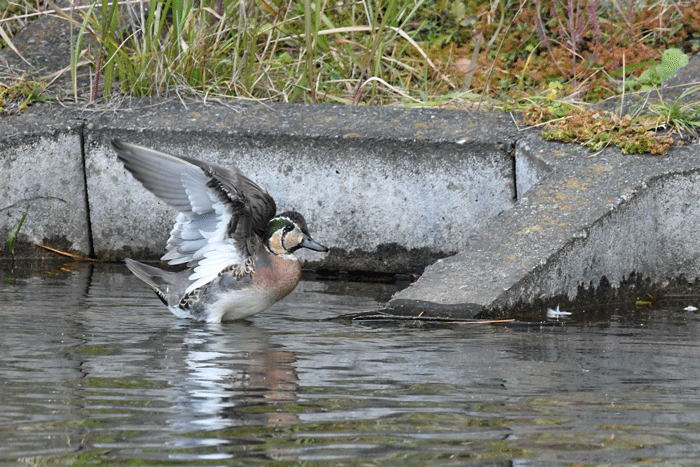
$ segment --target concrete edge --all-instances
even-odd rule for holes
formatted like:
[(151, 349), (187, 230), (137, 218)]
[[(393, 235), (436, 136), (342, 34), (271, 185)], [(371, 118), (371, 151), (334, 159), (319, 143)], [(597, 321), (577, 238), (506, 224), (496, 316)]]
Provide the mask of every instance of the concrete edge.
[(675, 148), (665, 157), (623, 155), (613, 148), (593, 156), (584, 149), (558, 143), (544, 142), (536, 134), (520, 139), (516, 153), (516, 165), (530, 169), (522, 185), (530, 188), (520, 196), (514, 208), (491, 220), (483, 230), (469, 241), (467, 248), (455, 256), (440, 260), (428, 268), (417, 282), (396, 295), (387, 305), (388, 310), (399, 302), (405, 310), (412, 299), (421, 311), (433, 303), (436, 310), (446, 305), (473, 310), (473, 317), (510, 317), (536, 310), (540, 318), (547, 307), (559, 304), (584, 304), (593, 297), (609, 297), (646, 287), (698, 280), (700, 276), (700, 245), (697, 225), (700, 221), (700, 195), (696, 187), (700, 164), (698, 143)]

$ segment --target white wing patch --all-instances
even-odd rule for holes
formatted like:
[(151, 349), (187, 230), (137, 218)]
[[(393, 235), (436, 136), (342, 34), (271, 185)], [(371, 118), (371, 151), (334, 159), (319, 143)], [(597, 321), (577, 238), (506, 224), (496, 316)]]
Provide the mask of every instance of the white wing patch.
[[(188, 278), (194, 282), (187, 289), (185, 294), (205, 285), (215, 279), (221, 270), (233, 264), (240, 264), (244, 262), (243, 255), (236, 249), (233, 239), (228, 236), (227, 230), (232, 214), (229, 206), (217, 201), (213, 205), (216, 215), (217, 222), (214, 231), (199, 231), (208, 243), (195, 253), (201, 258), (193, 273)], [(217, 196), (212, 192), (210, 196)]]
[(203, 215), (187, 215), (183, 213), (178, 214), (175, 225), (170, 234), (171, 234), (166, 247), (168, 251), (161, 259), (172, 265), (178, 264), (187, 263), (193, 260), (201, 259), (201, 255), (197, 255), (199, 251), (207, 245), (207, 239), (201, 233), (215, 230), (217, 222), (215, 210)]
[(221, 202), (215, 192), (206, 185), (209, 179), (198, 166), (183, 172), (180, 180), (187, 194), (191, 210), (178, 213), (166, 247), (167, 252), (161, 259), (172, 265), (194, 262), (198, 263), (189, 279), (194, 282), (186, 289), (185, 293), (191, 292), (215, 279), (221, 270), (233, 264), (242, 264), (244, 260), (243, 255), (236, 248), (227, 231), (232, 214), (229, 206)]

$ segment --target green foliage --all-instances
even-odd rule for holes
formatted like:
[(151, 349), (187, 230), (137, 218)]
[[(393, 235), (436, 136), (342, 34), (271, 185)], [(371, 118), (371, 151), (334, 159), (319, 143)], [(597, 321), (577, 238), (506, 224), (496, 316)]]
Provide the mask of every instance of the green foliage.
[(663, 124), (671, 128), (677, 134), (681, 137), (689, 136), (694, 138), (698, 136), (698, 129), (700, 129), (700, 108), (697, 102), (692, 102), (688, 104), (683, 103), (688, 96), (700, 93), (700, 86), (696, 86), (687, 90), (672, 103), (667, 103), (662, 100), (660, 103), (650, 105), (650, 110), (659, 116)]
[(46, 87), (46, 83), (42, 81), (26, 80), (21, 80), (14, 83), (10, 84), (4, 86), (0, 85), (0, 112), (5, 112), (10, 106), (19, 110), (26, 110), (32, 103), (45, 100), (47, 98), (43, 94)]
[[(78, 65), (91, 59), (95, 72), (90, 100), (107, 99), (116, 91), (135, 96), (162, 96), (231, 97), (285, 101), (314, 101), (383, 104), (429, 103), (461, 89), (505, 101), (525, 93), (542, 92), (553, 79), (562, 83), (562, 94), (576, 93), (589, 101), (609, 97), (619, 88), (613, 78), (655, 60), (653, 68), (628, 81), (628, 90), (656, 83), (679, 68), (686, 57), (674, 45), (700, 44), (700, 8), (695, 2), (663, 0), (602, 8), (596, 0), (537, 0), (529, 3), (510, 0), (396, 0), (345, 2), (326, 2), (319, 0), (254, 2), (210, 0), (151, 0), (145, 3), (94, 0), (84, 9), (70, 8), (58, 14), (72, 24), (71, 68), (74, 99), (84, 99), (77, 87)], [(660, 64), (658, 50), (668, 48)]]
[(687, 90), (671, 103), (665, 102), (659, 93), (659, 103), (638, 108), (635, 115), (628, 114), (621, 117), (613, 113), (587, 108), (583, 105), (576, 105), (559, 99), (560, 83), (550, 83), (550, 90), (546, 95), (529, 99), (529, 105), (523, 109), (512, 109), (522, 111), (525, 123), (542, 129), (541, 135), (546, 139), (583, 144), (595, 151), (610, 146), (618, 146), (624, 154), (638, 154), (649, 153), (662, 156), (674, 143), (676, 138), (680, 140), (698, 137), (700, 126), (700, 108), (692, 97), (700, 94), (700, 85)]
[[(287, 101), (302, 100), (329, 100), (348, 103), (352, 101), (388, 102), (379, 94), (389, 91), (416, 100), (419, 92), (405, 89), (412, 84), (426, 79), (423, 68), (430, 60), (406, 29), (426, 1), (407, 2), (388, 0), (381, 7), (372, 2), (330, 6), (320, 0), (305, 0), (301, 2), (196, 2), (181, 0), (151, 1), (139, 24), (137, 11), (127, 15), (118, 13), (131, 6), (102, 0), (102, 9), (90, 8), (83, 16), (77, 38), (78, 43), (87, 30), (93, 31), (99, 45), (92, 53), (98, 76), (103, 75), (103, 96), (108, 99), (116, 82), (125, 93), (137, 96), (183, 94), (205, 97), (210, 95)], [(75, 77), (79, 55), (73, 54), (73, 72)], [(420, 67), (413, 66), (417, 59)]]
[(669, 48), (662, 53), (661, 62), (653, 65), (642, 73), (638, 78), (632, 78), (627, 80), (625, 84), (627, 90), (649, 91), (658, 86), (665, 80), (671, 77), (681, 68), (687, 65), (690, 62), (688, 56), (684, 54), (682, 50), (675, 48)]
[(538, 124), (545, 121), (541, 135), (548, 140), (579, 143), (589, 147), (592, 152), (610, 146), (618, 146), (624, 154), (640, 154), (649, 153), (657, 155), (664, 154), (674, 141), (670, 136), (657, 133), (657, 129), (661, 126), (661, 122), (657, 119), (647, 116), (634, 117), (630, 115), (620, 116), (599, 110), (572, 108), (564, 118), (553, 119), (548, 109), (533, 105), (524, 112), (526, 123), (531, 124)]

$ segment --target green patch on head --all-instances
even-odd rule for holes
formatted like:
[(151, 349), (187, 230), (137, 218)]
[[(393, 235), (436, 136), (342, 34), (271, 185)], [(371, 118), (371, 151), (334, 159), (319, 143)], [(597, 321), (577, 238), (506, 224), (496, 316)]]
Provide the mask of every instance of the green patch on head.
[(293, 226), (293, 223), (288, 220), (288, 219), (280, 217), (276, 217), (268, 223), (265, 236), (265, 240), (269, 240), (274, 234), (276, 232), (290, 225)]

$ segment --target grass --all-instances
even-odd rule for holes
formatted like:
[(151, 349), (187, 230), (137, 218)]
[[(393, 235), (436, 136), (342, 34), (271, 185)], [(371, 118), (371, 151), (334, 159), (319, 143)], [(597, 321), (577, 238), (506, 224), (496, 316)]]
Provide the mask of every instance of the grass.
[[(88, 34), (95, 36), (98, 45), (90, 53), (96, 76), (94, 90), (101, 86), (102, 97), (109, 98), (117, 85), (120, 92), (136, 96), (153, 95), (159, 96), (184, 95), (206, 99), (212, 97), (283, 101), (300, 101), (387, 104), (391, 94), (417, 101), (397, 80), (429, 82), (422, 67), (412, 66), (413, 62), (430, 62), (419, 46), (404, 30), (425, 2), (421, 0), (408, 6), (396, 0), (390, 0), (380, 9), (370, 2), (342, 7), (330, 7), (322, 0), (306, 0), (302, 2), (225, 2), (218, 0), (197, 5), (191, 0), (152, 1), (146, 10), (142, 3), (123, 2), (120, 9), (104, 0), (82, 14), (80, 21), (72, 20), (76, 25), (76, 50), (72, 62), (77, 63), (83, 39)], [(95, 92), (90, 98), (96, 100), (98, 96)]]
[[(71, 24), (73, 50), (70, 67), (73, 85), (69, 95), (75, 101), (106, 102), (115, 95), (235, 99), (265, 101), (417, 106), (422, 105), (499, 108), (525, 113), (527, 122), (542, 126), (592, 117), (591, 104), (635, 92), (653, 90), (700, 48), (700, 2), (685, 0), (616, 0), (603, 7), (598, 0), (358, 0), (262, 0), (254, 2), (211, 0), (153, 0), (149, 2), (97, 0), (54, 13)], [(629, 126), (645, 135), (669, 128), (685, 136), (695, 134), (700, 116), (691, 109), (662, 104), (632, 117)], [(41, 14), (41, 9), (25, 3), (20, 7), (7, 3), (5, 17), (15, 8), (18, 25), (32, 14)], [(78, 88), (77, 76), (80, 62), (89, 62), (93, 81), (89, 92)], [(613, 127), (626, 123), (609, 116), (606, 121)], [(665, 151), (665, 142), (648, 146), (653, 150)], [(11, 31), (6, 42), (11, 46)]]
[(9, 252), (13, 263), (15, 259), (15, 247), (19, 233), (29, 211), (29, 205), (21, 217), (16, 228), (10, 232), (6, 241), (6, 245)]
[(689, 136), (693, 138), (697, 138), (700, 127), (700, 107), (697, 102), (692, 102), (688, 104), (683, 103), (685, 96), (694, 95), (700, 93), (700, 86), (696, 86), (685, 91), (678, 99), (671, 103), (666, 103), (661, 98), (660, 103), (651, 105), (649, 107), (652, 112), (658, 115), (663, 125), (673, 130), (680, 136)]

